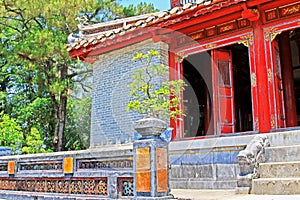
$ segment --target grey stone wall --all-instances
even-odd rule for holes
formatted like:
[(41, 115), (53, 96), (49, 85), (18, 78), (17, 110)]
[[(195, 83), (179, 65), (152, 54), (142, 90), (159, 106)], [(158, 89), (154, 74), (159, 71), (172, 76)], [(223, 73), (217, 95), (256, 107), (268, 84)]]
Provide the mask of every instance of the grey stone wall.
[(147, 40), (130, 46), (115, 50), (99, 56), (99, 60), (94, 65), (93, 77), (92, 106), (91, 128), (90, 147), (112, 144), (116, 144), (121, 143), (121, 144), (130, 143), (133, 137), (134, 131), (132, 127), (133, 122), (142, 116), (129, 112), (126, 112), (126, 107), (129, 100), (129, 89), (127, 86), (132, 80), (132, 75), (141, 65), (141, 63), (132, 61), (132, 58), (137, 51), (144, 53), (153, 48), (159, 51), (162, 56), (152, 62), (156, 64), (162, 63), (166, 65), (168, 64), (168, 46), (163, 42), (153, 43), (152, 40)]
[(243, 150), (248, 142), (256, 135), (248, 135), (244, 136), (232, 136), (202, 139), (197, 140), (175, 141), (171, 142), (169, 146), (170, 151), (169, 156), (171, 166), (170, 173), (170, 185), (172, 189), (234, 189), (237, 185), (237, 174), (239, 174), (239, 168), (237, 162), (237, 156), (239, 151)]

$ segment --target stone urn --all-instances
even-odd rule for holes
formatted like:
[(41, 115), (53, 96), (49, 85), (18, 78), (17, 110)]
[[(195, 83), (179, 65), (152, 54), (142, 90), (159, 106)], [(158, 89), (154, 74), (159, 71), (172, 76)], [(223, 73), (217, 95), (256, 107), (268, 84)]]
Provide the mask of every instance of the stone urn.
[(151, 118), (145, 118), (138, 120), (134, 123), (134, 128), (142, 137), (146, 137), (153, 136), (158, 137), (162, 133), (168, 128), (168, 124), (164, 121), (157, 118), (149, 117)]

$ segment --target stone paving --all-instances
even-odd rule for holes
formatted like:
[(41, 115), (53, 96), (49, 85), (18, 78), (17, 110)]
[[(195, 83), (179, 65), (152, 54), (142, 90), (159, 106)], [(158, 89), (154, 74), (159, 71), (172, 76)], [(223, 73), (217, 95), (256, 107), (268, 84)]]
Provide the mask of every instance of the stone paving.
[(173, 189), (175, 190), (171, 190), (171, 194), (175, 196), (174, 197), (179, 199), (180, 200), (300, 200), (300, 195), (259, 195), (235, 194), (235, 190), (195, 190), (177, 189)]
[[(174, 195), (175, 199), (182, 200), (300, 200), (300, 195), (259, 195), (235, 194), (235, 190), (196, 190), (178, 189), (174, 189), (170, 191), (172, 195)], [(99, 198), (94, 198), (79, 196), (73, 199), (77, 199), (87, 200), (95, 199), (101, 199)], [(49, 199), (54, 200), (53, 196), (45, 195), (43, 199)], [(22, 200), (25, 198), (23, 197), (19, 197), (21, 198), (14, 198), (12, 199), (15, 200), (19, 199)], [(19, 193), (16, 191), (12, 191), (9, 193)], [(68, 199), (63, 197), (58, 198), (60, 199)], [(28, 195), (25, 195), (25, 197), (30, 197), (29, 193)], [(0, 200), (5, 200), (4, 198), (0, 198)], [(11, 199), (13, 198), (5, 198), (7, 199)], [(72, 199), (74, 198), (69, 198)]]

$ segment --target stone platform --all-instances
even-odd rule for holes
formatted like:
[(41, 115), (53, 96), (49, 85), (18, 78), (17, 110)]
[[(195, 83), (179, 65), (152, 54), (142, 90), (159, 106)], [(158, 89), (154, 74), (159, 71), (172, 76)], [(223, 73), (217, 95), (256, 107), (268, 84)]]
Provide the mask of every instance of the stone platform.
[(244, 194), (237, 194), (236, 195), (235, 190), (196, 190), (178, 189), (174, 189), (170, 191), (175, 197), (176, 198), (180, 200), (300, 200), (300, 195), (264, 195)]
[[(0, 164), (0, 198), (5, 198), (9, 195), (18, 194), (34, 194), (35, 196), (44, 193), (53, 197), (53, 193), (58, 193), (64, 198), (84, 198), (113, 199), (132, 198), (132, 193), (125, 193), (130, 186), (133, 191), (133, 147), (131, 143), (126, 145), (119, 145), (101, 146), (82, 151), (65, 152), (15, 156), (7, 156), (1, 157)], [(236, 177), (239, 172), (237, 165), (237, 155), (240, 150), (244, 149), (247, 144), (256, 134), (248, 135), (235, 135), (185, 141), (174, 141), (169, 144), (170, 170), (170, 183), (171, 193), (178, 198), (192, 199), (190, 195), (197, 191), (216, 191), (215, 189), (234, 189), (236, 186)], [(266, 153), (269, 163), (279, 162), (275, 164), (272, 168), (276, 168), (280, 171), (292, 172), (292, 170), (286, 170), (286, 166), (280, 162), (291, 162), (294, 168), (300, 169), (299, 160), (300, 131), (290, 131), (267, 134), (270, 140), (271, 145)], [(64, 168), (64, 158), (73, 158), (73, 170), (71, 174), (65, 173)], [(13, 174), (8, 175), (8, 165), (9, 161), (14, 161), (15, 166)], [(262, 169), (272, 176), (278, 172), (272, 171), (266, 162), (266, 166), (262, 165)], [(183, 193), (186, 197), (172, 193), (178, 189), (183, 189)], [(217, 192), (209, 193), (205, 192), (202, 197), (209, 195), (216, 199)], [(93, 184), (96, 184), (98, 189), (94, 190)], [(297, 179), (294, 183), (300, 185)], [(241, 197), (234, 194), (234, 198)], [(259, 194), (266, 194), (266, 192), (256, 193)], [(196, 196), (201, 194), (196, 192)], [(293, 175), (298, 172), (293, 172)], [(227, 192), (221, 195), (226, 195)]]

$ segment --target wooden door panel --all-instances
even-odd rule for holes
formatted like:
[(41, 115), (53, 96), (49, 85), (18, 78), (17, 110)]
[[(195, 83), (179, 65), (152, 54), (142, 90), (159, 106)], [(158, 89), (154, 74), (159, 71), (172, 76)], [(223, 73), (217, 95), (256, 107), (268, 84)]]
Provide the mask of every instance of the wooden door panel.
[(231, 98), (227, 97), (223, 98), (224, 97), (220, 97), (219, 102), (220, 108), (219, 106), (220, 116), (219, 114), (220, 118), (220, 122), (224, 124), (232, 124), (233, 122), (233, 118), (231, 117), (233, 117), (231, 113), (232, 111), (232, 107), (230, 106), (231, 104)]
[(214, 104), (214, 108), (215, 134), (226, 133), (231, 133), (235, 132), (234, 104), (233, 83), (232, 61), (231, 54), (230, 50), (222, 50), (218, 49), (212, 51), (212, 60), (213, 66), (212, 75), (214, 99), (213, 98)]

